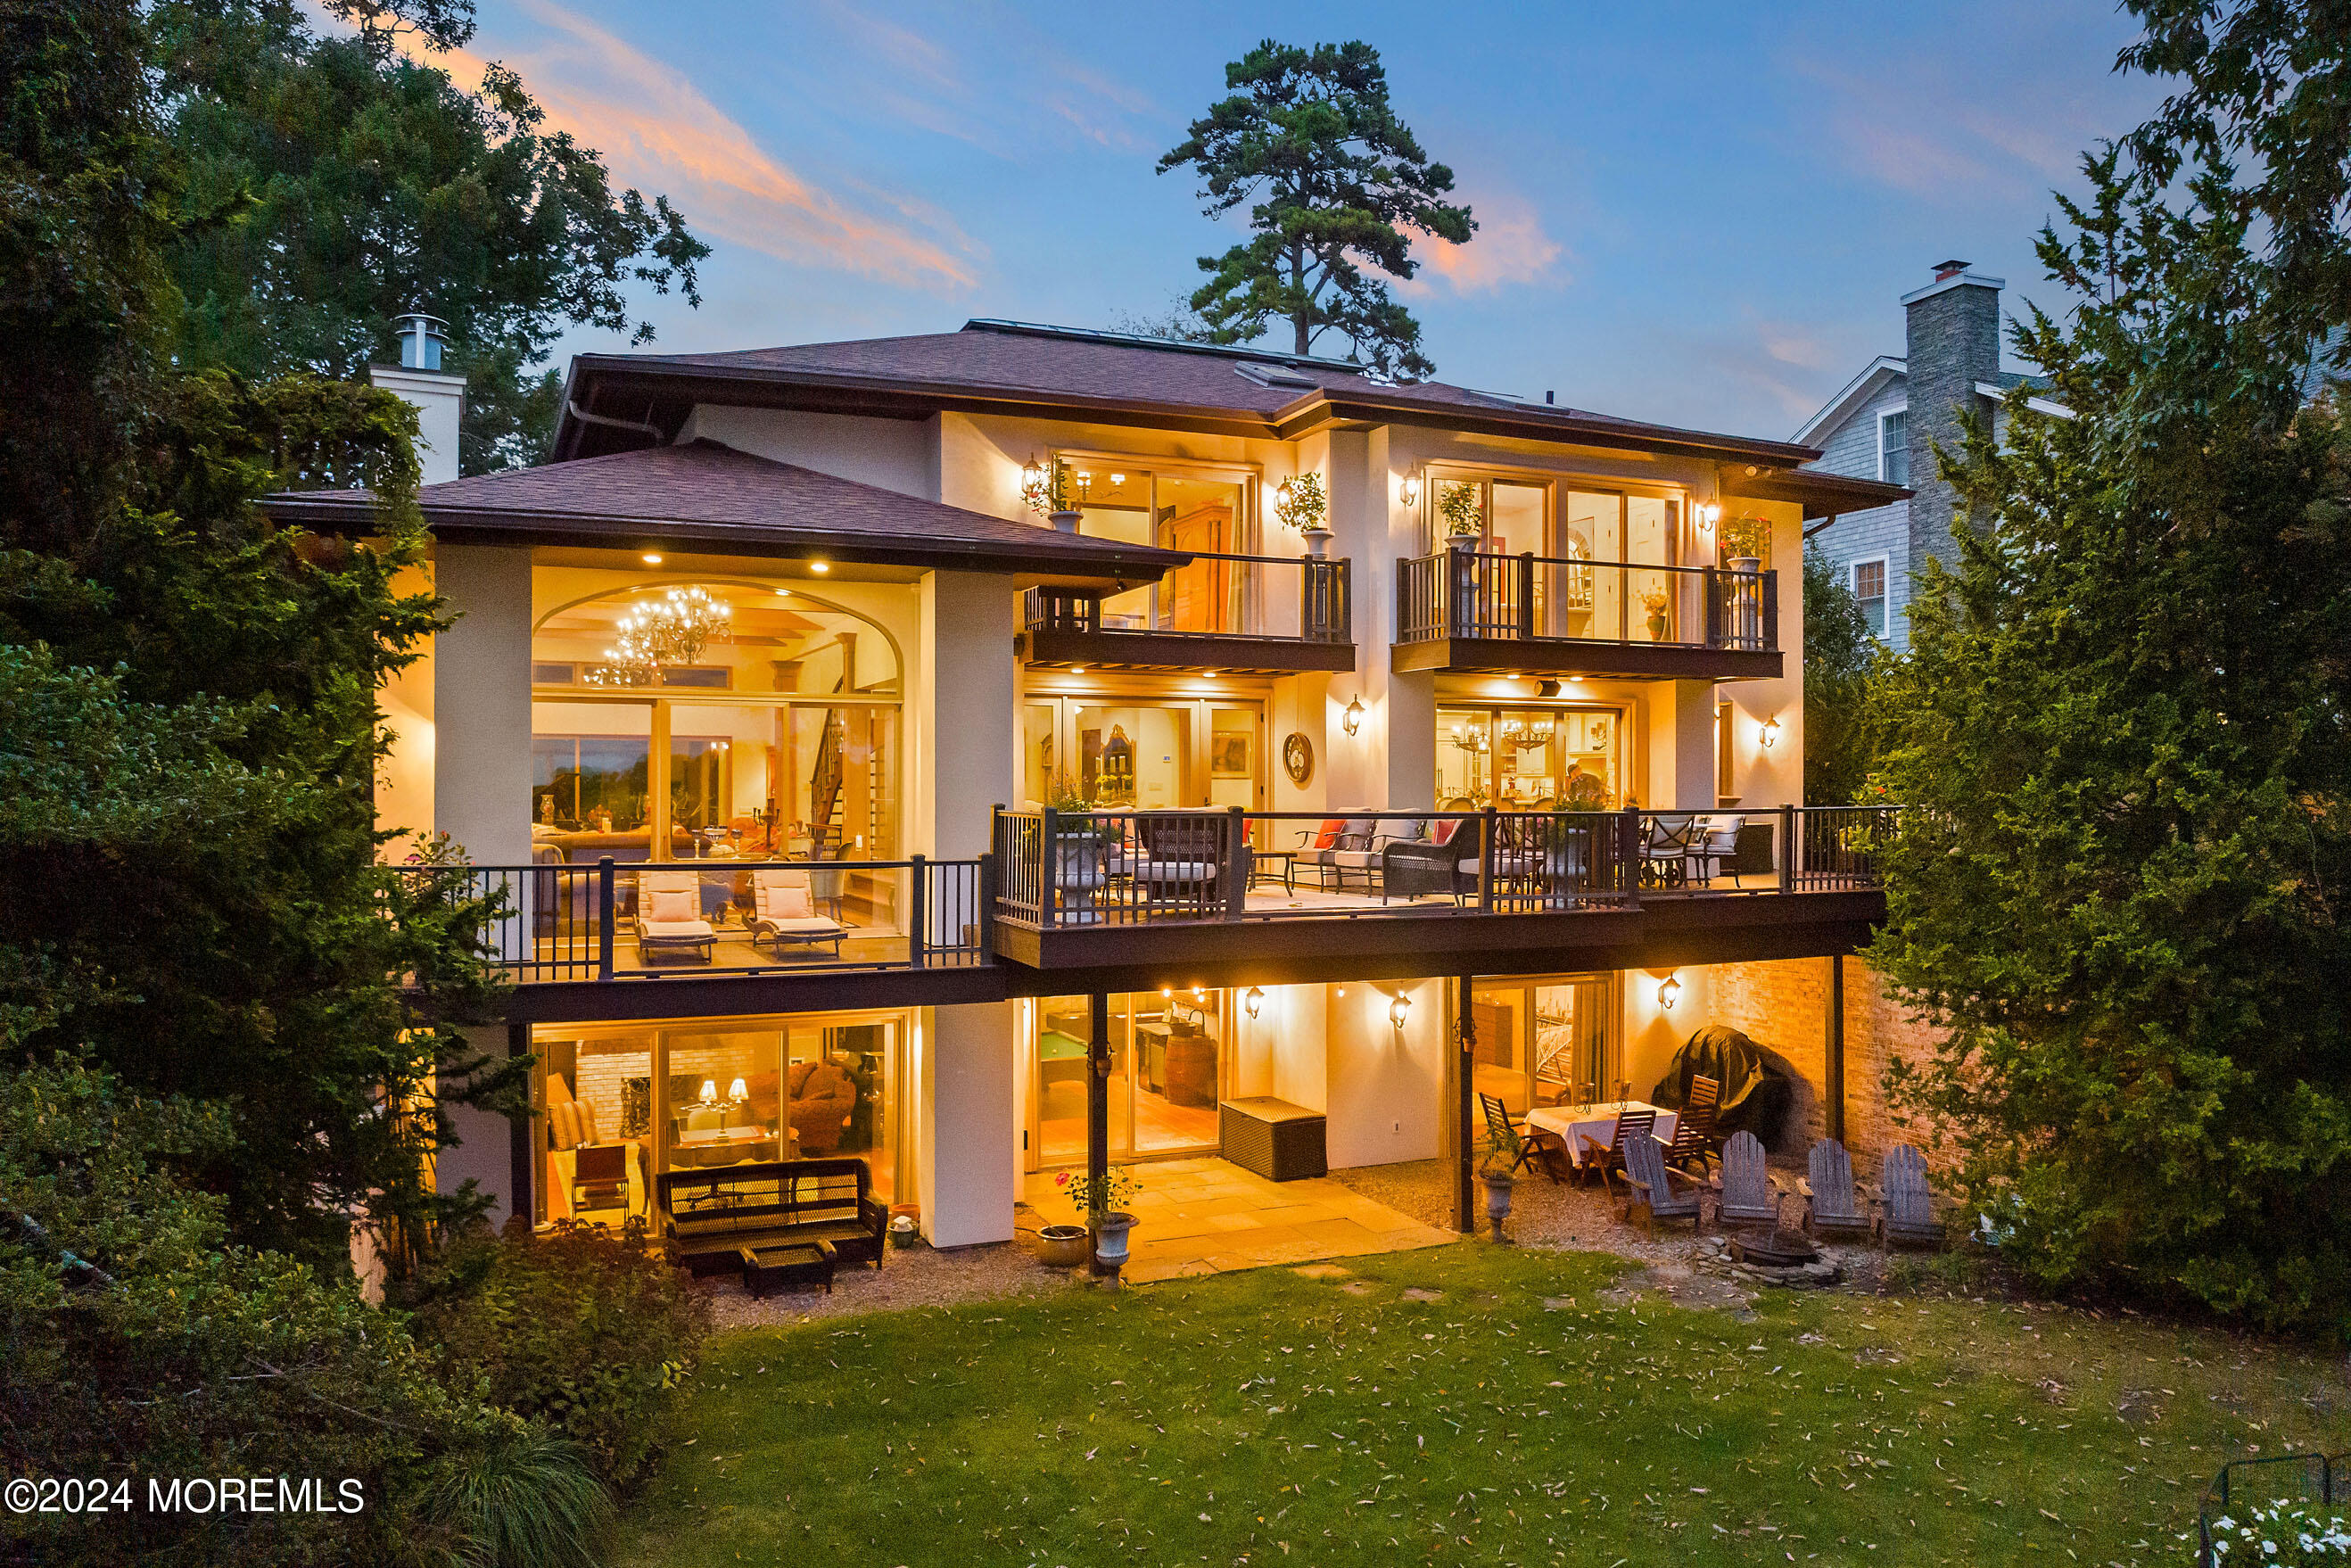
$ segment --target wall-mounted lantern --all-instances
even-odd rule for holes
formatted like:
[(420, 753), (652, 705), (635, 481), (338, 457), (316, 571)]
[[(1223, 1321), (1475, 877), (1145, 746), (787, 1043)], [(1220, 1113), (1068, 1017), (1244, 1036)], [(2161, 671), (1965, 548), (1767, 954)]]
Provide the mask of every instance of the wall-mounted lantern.
[(1765, 720), (1759, 732), (1759, 738), (1761, 746), (1767, 750), (1773, 747), (1778, 737), (1779, 727), (1776, 717), (1770, 717)]
[(1400, 483), (1399, 495), (1402, 504), (1408, 508), (1416, 507), (1419, 503), (1421, 493), (1421, 481), (1417, 476), (1406, 476)]
[(1661, 1009), (1667, 1011), (1671, 1010), (1681, 988), (1678, 979), (1669, 975), (1658, 988), (1658, 999)]
[(1392, 999), (1389, 1014), (1393, 1027), (1399, 1034), (1405, 1030), (1410, 1008), (1410, 998), (1407, 993), (1397, 992)]
[(1343, 727), (1347, 736), (1353, 737), (1358, 733), (1364, 710), (1359, 697), (1351, 699), (1343, 714)]
[(1252, 985), (1245, 994), (1244, 1000), (1245, 1009), (1249, 1017), (1253, 1019), (1259, 1016), (1264, 994), (1261, 988)]

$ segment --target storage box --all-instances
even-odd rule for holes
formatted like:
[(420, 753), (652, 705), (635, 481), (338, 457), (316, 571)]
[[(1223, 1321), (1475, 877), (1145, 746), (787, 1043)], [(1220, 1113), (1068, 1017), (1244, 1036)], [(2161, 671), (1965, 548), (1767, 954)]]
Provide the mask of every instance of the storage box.
[(1222, 1149), (1225, 1158), (1265, 1178), (1279, 1182), (1327, 1175), (1326, 1115), (1270, 1096), (1224, 1101), (1220, 1108)]

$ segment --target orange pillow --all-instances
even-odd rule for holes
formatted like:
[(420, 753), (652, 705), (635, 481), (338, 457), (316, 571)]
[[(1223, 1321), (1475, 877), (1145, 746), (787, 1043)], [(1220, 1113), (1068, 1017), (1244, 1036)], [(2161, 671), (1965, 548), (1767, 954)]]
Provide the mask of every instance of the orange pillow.
[(1313, 847), (1318, 850), (1326, 850), (1333, 847), (1345, 827), (1344, 819), (1329, 819), (1324, 821), (1317, 833)]
[(1431, 841), (1437, 846), (1447, 845), (1462, 823), (1458, 820), (1447, 820), (1433, 825)]

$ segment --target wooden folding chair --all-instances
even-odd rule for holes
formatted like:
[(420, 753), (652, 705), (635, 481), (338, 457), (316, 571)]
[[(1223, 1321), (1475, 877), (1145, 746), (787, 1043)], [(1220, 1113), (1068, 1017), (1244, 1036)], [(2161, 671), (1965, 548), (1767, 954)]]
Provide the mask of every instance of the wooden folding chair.
[(1624, 1151), (1627, 1144), (1637, 1138), (1654, 1141), (1655, 1108), (1644, 1107), (1619, 1113), (1611, 1142), (1604, 1146), (1586, 1135), (1582, 1135), (1587, 1152), (1583, 1163), (1586, 1170), (1598, 1169), (1606, 1188), (1613, 1194), (1614, 1175), (1625, 1170)]
[(1667, 1165), (1703, 1179), (1716, 1160), (1716, 1117), (1720, 1091), (1719, 1081), (1703, 1075), (1693, 1077), (1687, 1104), (1680, 1110), (1672, 1139), (1663, 1156)]
[(1508, 1148), (1514, 1138), (1520, 1152), (1510, 1169), (1512, 1175), (1531, 1165), (1540, 1169), (1556, 1184), (1562, 1180), (1559, 1166), (1564, 1151), (1555, 1135), (1512, 1120), (1502, 1100), (1479, 1091), (1479, 1095), (1490, 1139), (1496, 1148)]

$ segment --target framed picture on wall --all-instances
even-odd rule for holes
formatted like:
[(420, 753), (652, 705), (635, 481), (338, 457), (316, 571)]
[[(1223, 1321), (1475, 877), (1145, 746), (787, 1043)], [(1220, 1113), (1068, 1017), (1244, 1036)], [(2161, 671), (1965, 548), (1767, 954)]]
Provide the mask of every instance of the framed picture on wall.
[(1245, 732), (1218, 732), (1212, 736), (1210, 747), (1211, 775), (1215, 778), (1253, 778), (1253, 734)]

